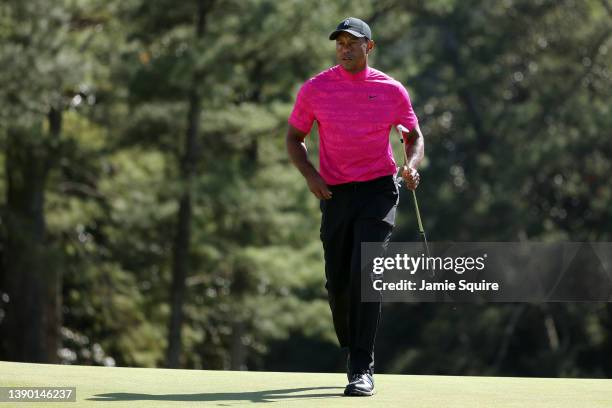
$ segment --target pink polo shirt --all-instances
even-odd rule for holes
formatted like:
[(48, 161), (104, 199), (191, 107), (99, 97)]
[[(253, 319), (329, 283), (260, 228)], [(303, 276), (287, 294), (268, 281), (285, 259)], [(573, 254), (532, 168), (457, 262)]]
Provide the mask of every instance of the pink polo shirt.
[(365, 181), (395, 173), (397, 168), (392, 152), (389, 135), (392, 127), (401, 124), (411, 131), (417, 126), (418, 120), (412, 108), (408, 93), (401, 83), (378, 70), (369, 67), (355, 74), (346, 71), (340, 64), (320, 73), (303, 84), (298, 95), (288, 122), (294, 127), (305, 133), (309, 133), (312, 127), (313, 121), (317, 120), (320, 138), (319, 169), (321, 175), (327, 184), (332, 185), (358, 181)]

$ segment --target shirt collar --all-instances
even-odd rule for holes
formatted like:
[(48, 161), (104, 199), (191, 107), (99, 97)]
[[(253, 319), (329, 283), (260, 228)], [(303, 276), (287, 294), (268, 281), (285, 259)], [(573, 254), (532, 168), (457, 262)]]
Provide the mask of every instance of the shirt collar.
[(342, 77), (349, 80), (356, 81), (362, 81), (366, 79), (371, 70), (367, 64), (365, 68), (365, 69), (355, 73), (352, 73), (343, 68), (342, 65), (338, 65), (339, 70), (338, 70)]

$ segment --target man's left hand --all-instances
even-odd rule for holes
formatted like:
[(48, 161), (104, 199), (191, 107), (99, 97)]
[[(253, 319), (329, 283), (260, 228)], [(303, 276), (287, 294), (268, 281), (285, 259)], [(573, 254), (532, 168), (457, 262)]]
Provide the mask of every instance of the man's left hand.
[(415, 190), (419, 184), (420, 178), (418, 171), (414, 168), (406, 166), (403, 167), (401, 174), (406, 184), (406, 187), (411, 190)]

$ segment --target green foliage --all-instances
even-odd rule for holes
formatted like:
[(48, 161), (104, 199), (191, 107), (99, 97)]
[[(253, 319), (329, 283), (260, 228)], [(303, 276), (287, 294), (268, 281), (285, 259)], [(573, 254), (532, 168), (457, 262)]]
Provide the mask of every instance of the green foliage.
[[(180, 193), (191, 191), (193, 204), (182, 365), (195, 368), (286, 368), (278, 351), (289, 346), (293, 355), (308, 356), (316, 346), (333, 369), (344, 370), (333, 349), (336, 343), (325, 294), (318, 204), (285, 154), (283, 137), (295, 94), (302, 81), (333, 64), (334, 47), (326, 35), (347, 13), (370, 21), (377, 45), (370, 64), (402, 81), (409, 91), (426, 139), (426, 156), (418, 195), (429, 238), (437, 241), (609, 240), (612, 227), (610, 174), (612, 153), (607, 132), (612, 129), (611, 96), (610, 7), (606, 1), (372, 1), (293, 1), (251, 0), (211, 1), (201, 40), (195, 36), (197, 1), (10, 1), (0, 4), (0, 146), (0, 195), (6, 196), (9, 173), (5, 160), (10, 149), (21, 157), (49, 157), (53, 164), (44, 185), (48, 259), (63, 272), (63, 362), (160, 367), (166, 346), (173, 244)], [(379, 371), (439, 374), (610, 376), (611, 313), (606, 305), (492, 305), (395, 305), (385, 308), (377, 358)], [(195, 78), (201, 106), (195, 175), (188, 186), (180, 176), (191, 93)], [(402, 195), (395, 241), (416, 239), (416, 225), (409, 197)], [(47, 115), (52, 108), (62, 111), (61, 135), (52, 138)], [(317, 162), (317, 130), (307, 140), (313, 162)], [(2, 245), (6, 242), (7, 211), (2, 206)]]

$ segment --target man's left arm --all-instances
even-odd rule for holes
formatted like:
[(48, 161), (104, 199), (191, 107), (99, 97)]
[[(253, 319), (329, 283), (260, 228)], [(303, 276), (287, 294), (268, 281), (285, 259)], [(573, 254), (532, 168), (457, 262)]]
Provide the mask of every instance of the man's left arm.
[(414, 129), (407, 133), (401, 133), (404, 140), (404, 144), (403, 148), (406, 150), (407, 162), (404, 166), (401, 173), (408, 189), (415, 190), (420, 182), (420, 176), (417, 169), (424, 156), (424, 139), (419, 127), (417, 125)]

